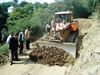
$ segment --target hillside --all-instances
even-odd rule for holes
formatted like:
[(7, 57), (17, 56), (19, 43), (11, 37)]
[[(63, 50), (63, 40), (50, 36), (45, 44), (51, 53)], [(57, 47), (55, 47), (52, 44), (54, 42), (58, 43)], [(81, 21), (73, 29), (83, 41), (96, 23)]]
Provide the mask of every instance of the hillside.
[(66, 75), (74, 75), (72, 74), (77, 75), (100, 75), (100, 49), (99, 51), (100, 47), (100, 34), (99, 36), (100, 32), (100, 21), (98, 20), (94, 21), (94, 22), (91, 27), (88, 31), (84, 38), (83, 38), (82, 42), (82, 46), (80, 51), (80, 55), (76, 62), (75, 61), (75, 65), (74, 66), (69, 68), (70, 69), (66, 71)]

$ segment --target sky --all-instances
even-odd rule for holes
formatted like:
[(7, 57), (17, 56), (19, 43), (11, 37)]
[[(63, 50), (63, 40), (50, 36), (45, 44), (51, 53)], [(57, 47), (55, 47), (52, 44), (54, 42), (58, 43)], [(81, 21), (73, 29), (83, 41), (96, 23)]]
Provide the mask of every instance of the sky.
[[(35, 3), (33, 2), (41, 2), (41, 3), (45, 2), (50, 3), (54, 2), (56, 0), (18, 0), (19, 2), (24, 1)], [(5, 2), (14, 1), (12, 0), (0, 0), (0, 3)]]

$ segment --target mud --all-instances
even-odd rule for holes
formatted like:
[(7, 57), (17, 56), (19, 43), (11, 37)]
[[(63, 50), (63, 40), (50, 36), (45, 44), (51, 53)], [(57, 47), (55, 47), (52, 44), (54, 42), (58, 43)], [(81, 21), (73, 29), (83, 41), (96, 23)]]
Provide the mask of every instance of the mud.
[(50, 47), (42, 46), (44, 47), (39, 47), (34, 50), (30, 55), (30, 59), (35, 62), (41, 64), (47, 64), (51, 66), (53, 65), (57, 65), (62, 66), (66, 63), (66, 65), (73, 64), (74, 62), (74, 57), (73, 59), (72, 55), (68, 54), (70, 53), (65, 51), (65, 50), (54, 47)]

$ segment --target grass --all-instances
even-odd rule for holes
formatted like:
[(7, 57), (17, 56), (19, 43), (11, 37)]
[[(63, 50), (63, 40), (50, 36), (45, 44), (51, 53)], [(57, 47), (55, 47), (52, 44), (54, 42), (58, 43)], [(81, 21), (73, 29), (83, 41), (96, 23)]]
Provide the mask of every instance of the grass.
[(0, 53), (7, 53), (8, 51), (8, 46), (9, 45), (5, 44), (1, 46), (0, 47)]

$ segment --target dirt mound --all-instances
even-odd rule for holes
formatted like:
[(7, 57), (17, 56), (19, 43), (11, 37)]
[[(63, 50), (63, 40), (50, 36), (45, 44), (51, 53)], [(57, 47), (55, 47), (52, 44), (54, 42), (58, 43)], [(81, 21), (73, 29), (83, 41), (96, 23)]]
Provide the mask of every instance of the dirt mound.
[(7, 63), (8, 59), (8, 55), (6, 54), (0, 54), (0, 66), (1, 66)]
[(53, 65), (60, 65), (61, 66), (65, 64), (65, 63), (68, 64), (73, 64), (74, 62), (74, 58), (67, 52), (62, 49), (61, 49), (54, 47), (50, 47), (42, 46), (44, 47), (39, 47), (34, 50), (30, 55), (30, 59), (35, 62), (41, 64), (49, 64), (50, 66)]
[(79, 22), (78, 28), (79, 32), (79, 36), (82, 36), (87, 33), (89, 29), (92, 25), (92, 20), (90, 19), (80, 18), (76, 20)]

